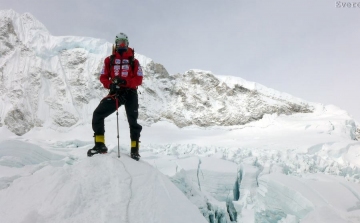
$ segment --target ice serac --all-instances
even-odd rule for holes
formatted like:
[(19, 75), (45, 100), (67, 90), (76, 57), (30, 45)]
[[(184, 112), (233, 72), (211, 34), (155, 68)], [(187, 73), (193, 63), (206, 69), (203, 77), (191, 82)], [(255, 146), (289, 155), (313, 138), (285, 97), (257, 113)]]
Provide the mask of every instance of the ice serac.
[[(175, 176), (171, 177), (172, 182), (178, 187), (193, 204), (197, 206), (200, 212), (209, 223), (226, 223), (231, 222), (231, 219), (226, 211), (226, 207), (223, 203), (218, 201), (211, 196), (208, 196), (206, 192), (202, 192), (193, 181), (192, 177), (190, 177), (187, 171), (182, 170), (178, 172)], [(235, 214), (231, 215), (235, 217)]]
[(309, 175), (305, 175), (301, 178), (293, 177), (288, 177), (282, 174), (276, 173), (260, 177), (259, 196), (259, 201), (266, 206), (266, 210), (259, 211), (256, 216), (260, 223), (271, 217), (273, 219), (281, 219), (286, 217), (290, 217), (297, 221), (306, 222), (357, 222), (359, 219), (359, 198), (358, 190), (360, 184), (348, 182), (344, 179), (333, 176), (328, 176), (320, 174)]
[[(88, 37), (52, 36), (43, 25), (30, 14), (26, 13), (21, 15), (11, 10), (2, 10), (0, 14), (0, 99), (0, 125), (6, 125), (10, 130), (18, 135), (22, 135), (35, 127), (49, 127), (59, 130), (65, 130), (80, 124), (90, 122), (92, 112), (100, 99), (106, 95), (106, 91), (98, 80), (104, 58), (110, 54), (112, 44), (102, 40)], [(292, 114), (300, 112), (313, 112), (313, 107), (310, 103), (245, 80), (228, 77), (216, 76), (210, 72), (198, 70), (190, 70), (183, 74), (170, 75), (163, 66), (140, 54), (135, 54), (136, 58), (140, 61), (144, 71), (144, 79), (143, 84), (139, 89), (140, 93), (140, 118), (150, 124), (162, 120), (168, 120), (180, 127), (192, 125), (205, 126), (212, 126), (217, 125), (228, 126), (248, 123), (260, 119), (266, 114)]]
[(233, 201), (239, 192), (235, 190), (239, 187), (234, 186), (234, 182), (237, 182), (237, 166), (236, 164), (209, 157), (202, 157), (199, 159), (192, 157), (186, 158), (184, 157), (176, 162), (180, 171), (173, 176), (171, 178), (173, 182), (188, 198), (191, 201), (198, 207), (200, 211), (209, 223), (213, 222), (228, 223), (236, 221), (237, 216), (237, 212), (234, 206)]

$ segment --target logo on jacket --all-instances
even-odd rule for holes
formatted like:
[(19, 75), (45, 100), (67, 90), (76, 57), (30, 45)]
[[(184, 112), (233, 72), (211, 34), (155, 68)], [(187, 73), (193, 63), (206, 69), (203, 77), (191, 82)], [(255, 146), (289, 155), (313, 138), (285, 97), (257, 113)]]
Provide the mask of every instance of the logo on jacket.
[(121, 64), (121, 59), (115, 59), (115, 64)]
[(102, 69), (100, 74), (102, 75), (106, 72), (104, 71), (105, 69), (105, 64)]
[(127, 77), (128, 75), (128, 71), (122, 71), (121, 76), (123, 77)]
[(115, 64), (114, 69), (115, 76), (118, 76), (119, 74), (120, 69), (120, 65), (116, 65)]
[(143, 72), (141, 66), (139, 65), (138, 69), (137, 76), (143, 76)]

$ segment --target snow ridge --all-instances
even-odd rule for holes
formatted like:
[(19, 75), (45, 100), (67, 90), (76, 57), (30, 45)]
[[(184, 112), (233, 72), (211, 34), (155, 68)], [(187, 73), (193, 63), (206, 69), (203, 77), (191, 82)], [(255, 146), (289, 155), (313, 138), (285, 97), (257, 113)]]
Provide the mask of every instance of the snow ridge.
[(132, 186), (132, 182), (133, 182), (131, 174), (129, 172), (125, 166), (123, 162), (121, 162), (121, 159), (120, 161), (123, 166), (126, 173), (127, 173), (130, 180), (129, 185), (130, 191), (129, 189), (130, 193), (130, 196), (127, 204), (126, 211), (126, 222), (130, 222), (129, 217), (129, 211), (130, 203), (132, 199), (133, 193)]

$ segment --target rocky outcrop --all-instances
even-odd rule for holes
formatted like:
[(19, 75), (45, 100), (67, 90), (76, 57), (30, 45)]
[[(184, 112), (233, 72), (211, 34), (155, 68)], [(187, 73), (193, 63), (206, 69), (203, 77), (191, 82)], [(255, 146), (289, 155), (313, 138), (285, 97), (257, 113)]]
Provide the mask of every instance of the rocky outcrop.
[[(162, 119), (166, 119), (170, 120), (180, 127), (192, 125), (205, 126), (219, 125), (223, 126), (240, 125), (253, 121), (261, 119), (264, 114), (273, 114), (273, 113), (290, 115), (299, 112), (306, 113), (312, 111), (312, 107), (305, 103), (297, 103), (267, 95), (256, 90), (252, 90), (236, 84), (233, 88), (221, 81), (214, 75), (209, 72), (191, 70), (183, 74), (179, 74), (171, 76), (163, 69), (158, 69), (158, 74), (155, 69), (151, 69), (155, 65), (150, 65), (146, 70), (144, 84), (144, 92), (141, 107), (143, 120), (156, 121)], [(162, 106), (153, 106), (153, 104), (160, 105)]]

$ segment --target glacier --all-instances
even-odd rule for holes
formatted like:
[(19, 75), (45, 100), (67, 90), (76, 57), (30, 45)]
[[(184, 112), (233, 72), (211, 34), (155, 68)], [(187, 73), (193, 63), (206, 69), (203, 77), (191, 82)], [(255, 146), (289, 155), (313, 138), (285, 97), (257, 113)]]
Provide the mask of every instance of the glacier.
[(0, 215), (7, 222), (206, 222), (214, 223), (247, 222), (291, 223), (304, 222), (360, 222), (360, 145), (358, 141), (360, 133), (357, 123), (343, 110), (335, 106), (309, 102), (293, 96), (238, 77), (216, 75), (208, 71), (194, 69), (181, 74), (169, 74), (164, 66), (143, 55), (135, 54), (144, 70), (144, 84), (139, 88), (140, 112), (140, 122), (143, 126), (141, 149), (142, 160), (137, 164), (127, 156), (130, 144), (127, 120), (122, 107), (119, 112), (121, 158), (117, 160), (116, 115), (109, 116), (106, 120), (106, 142), (110, 154), (86, 158), (86, 151), (93, 146), (91, 123), (92, 112), (99, 102), (107, 93), (98, 80), (103, 60), (110, 53), (112, 44), (106, 41), (88, 37), (52, 36), (42, 24), (29, 13), (19, 14), (11, 10), (1, 10), (0, 15)]

